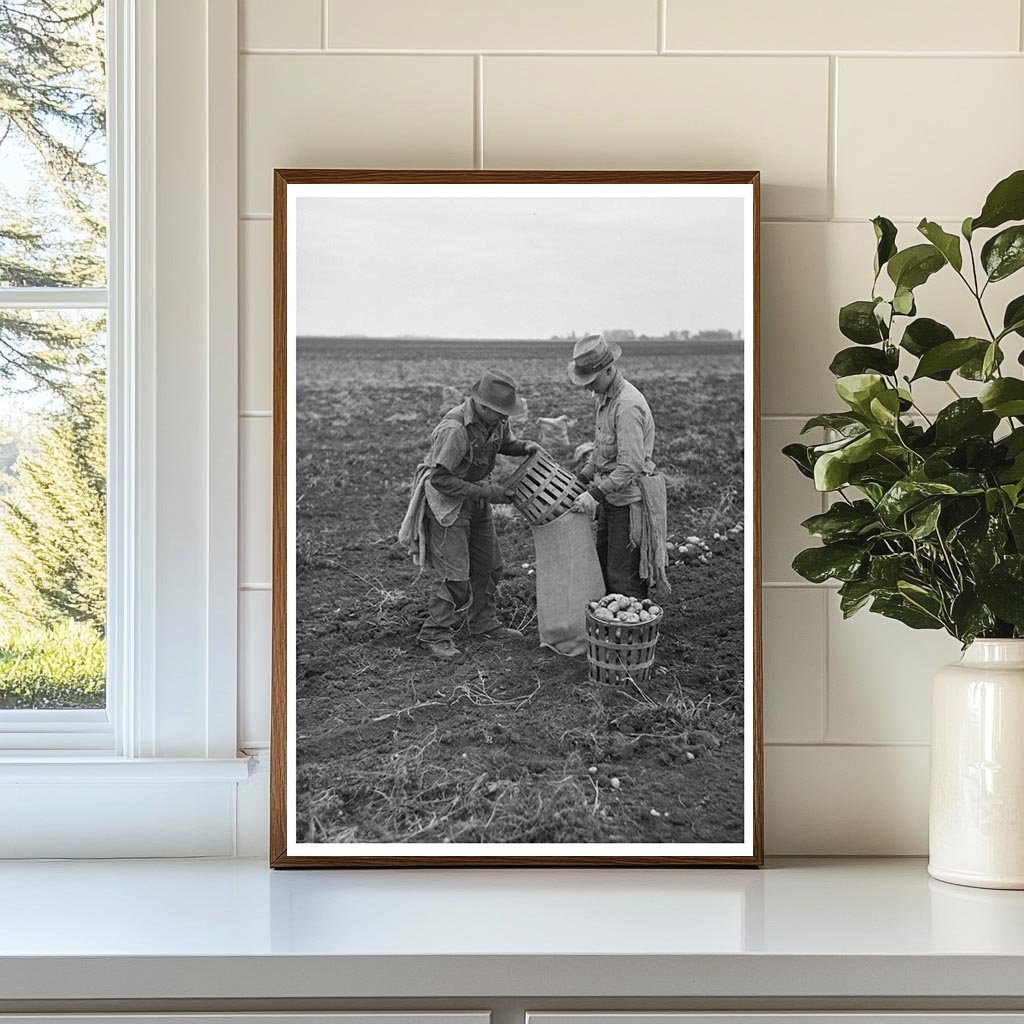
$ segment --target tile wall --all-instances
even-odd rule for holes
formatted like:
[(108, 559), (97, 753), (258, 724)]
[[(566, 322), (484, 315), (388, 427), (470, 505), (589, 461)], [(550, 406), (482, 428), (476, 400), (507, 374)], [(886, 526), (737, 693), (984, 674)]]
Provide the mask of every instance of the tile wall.
[[(243, 747), (266, 746), (269, 692), (271, 418), (271, 176), (274, 166), (761, 169), (763, 186), (762, 275), (766, 809), (769, 854), (923, 854), (927, 844), (928, 686), (935, 668), (958, 655), (957, 644), (941, 635), (911, 631), (873, 615), (842, 622), (833, 591), (804, 585), (788, 566), (804, 539), (799, 520), (821, 509), (821, 499), (790, 470), (777, 450), (797, 435), (804, 417), (834, 404), (827, 364), (839, 341), (834, 325), (838, 306), (868, 293), (873, 235), (867, 219), (881, 211), (897, 221), (905, 238), (922, 215), (952, 224), (975, 212), (989, 185), (1024, 163), (1024, 79), (1020, 0), (976, 0), (975, 4), (866, 0), (853, 7), (796, 0), (765, 4), (747, 0), (445, 0), (241, 0), (240, 104), (241, 194), (241, 723)], [(937, 318), (973, 326), (972, 306), (944, 274), (919, 290), (919, 307)], [(943, 391), (933, 391), (927, 404), (943, 404)]]

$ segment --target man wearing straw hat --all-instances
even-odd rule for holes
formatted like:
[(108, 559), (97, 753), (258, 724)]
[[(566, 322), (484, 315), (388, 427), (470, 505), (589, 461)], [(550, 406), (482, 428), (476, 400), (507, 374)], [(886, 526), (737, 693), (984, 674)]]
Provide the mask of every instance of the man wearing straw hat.
[[(640, 540), (644, 530), (643, 502), (645, 485), (653, 479), (654, 419), (643, 394), (625, 378), (615, 364), (621, 355), (621, 346), (608, 343), (602, 335), (589, 335), (576, 342), (567, 373), (573, 385), (586, 388), (595, 395), (596, 423), (594, 448), (579, 475), (588, 488), (574, 503), (574, 511), (597, 516), (596, 544), (607, 591), (642, 599), (648, 597), (648, 585), (661, 581), (659, 569), (664, 560), (663, 549), (659, 555), (656, 538), (653, 552), (644, 557)], [(659, 476), (655, 483), (661, 485), (660, 509), (654, 509), (655, 518), (664, 514), (663, 482)]]
[(504, 569), (490, 505), (511, 501), (505, 489), (488, 481), (498, 454), (525, 457), (541, 447), (537, 442), (513, 439), (508, 420), (526, 409), (513, 379), (497, 371), (486, 371), (464, 401), (447, 412), (433, 431), (431, 453), (423, 468), (424, 511), (427, 561), (441, 577), (428, 605), (428, 617), (419, 634), (419, 642), (438, 658), (451, 659), (461, 654), (452, 640), (461, 615), (465, 614), (471, 635), (495, 639), (523, 638), (520, 631), (499, 625), (495, 609), (495, 591)]

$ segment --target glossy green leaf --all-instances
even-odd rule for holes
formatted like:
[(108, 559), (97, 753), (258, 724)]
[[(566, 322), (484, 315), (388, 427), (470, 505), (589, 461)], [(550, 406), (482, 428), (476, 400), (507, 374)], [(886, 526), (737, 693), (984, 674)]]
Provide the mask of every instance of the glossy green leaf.
[(886, 331), (875, 315), (876, 300), (858, 300), (840, 308), (838, 323), (840, 332), (848, 339), (858, 344), (865, 345), (876, 344), (887, 339)]
[(873, 556), (869, 565), (867, 578), (878, 587), (895, 591), (898, 583), (911, 569), (914, 561), (912, 556), (907, 553), (893, 553)]
[(914, 509), (910, 516), (912, 527), (908, 532), (913, 539), (920, 541), (934, 533), (939, 520), (942, 509), (941, 502), (934, 500), (923, 504)]
[(876, 374), (867, 373), (852, 375), (840, 378), (835, 382), (836, 390), (840, 398), (857, 412), (866, 415), (872, 399), (886, 390), (886, 386), (883, 378)]
[(802, 550), (793, 560), (792, 567), (800, 576), (813, 582), (820, 583), (830, 578), (849, 580), (855, 578), (865, 562), (866, 556), (859, 545), (845, 542)]
[(897, 371), (899, 364), (899, 350), (894, 346), (886, 345), (883, 349), (864, 347), (851, 347), (840, 350), (833, 359), (829, 367), (830, 371), (837, 377), (841, 377), (863, 373), (871, 369), (890, 376)]
[(947, 233), (938, 223), (922, 219), (918, 226), (918, 230), (929, 240), (942, 255), (946, 261), (958, 271), (962, 270), (962, 257), (959, 238), (953, 234)]
[(999, 417), (986, 411), (977, 398), (963, 398), (953, 402), (940, 411), (935, 418), (934, 424), (936, 441), (941, 445), (955, 444), (968, 438), (978, 436), (990, 437), (998, 425)]
[(873, 419), (886, 430), (895, 431), (899, 423), (900, 397), (897, 390), (888, 390), (872, 399), (869, 405), (869, 410)]
[(986, 199), (980, 214), (971, 220), (968, 230), (972, 232), (980, 228), (995, 228), (1008, 221), (1024, 220), (1024, 170), (1017, 170), (1001, 181), (991, 190)]
[(896, 289), (892, 303), (892, 308), (895, 313), (904, 316), (913, 316), (916, 312), (916, 308), (913, 291), (905, 287), (901, 286)]
[(979, 397), (981, 403), (984, 408), (999, 417), (1018, 416), (1024, 416), (1024, 380), (1017, 378), (1007, 377), (993, 381), (984, 389)]
[(863, 423), (862, 419), (850, 413), (828, 413), (818, 415), (806, 421), (801, 430), (801, 435), (815, 428), (823, 428), (837, 430), (843, 432), (859, 426), (863, 429)]
[[(985, 368), (985, 358), (989, 353), (989, 346), (986, 342), (986, 348), (965, 361), (957, 370), (957, 375), (966, 380), (983, 381), (990, 379), (994, 370), (986, 373)], [(994, 367), (998, 367), (1003, 362), (1004, 354), (1001, 348), (996, 347), (990, 358), (994, 357)]]
[(842, 451), (827, 452), (815, 461), (813, 474), (816, 489), (824, 492), (836, 490), (844, 485), (849, 478), (850, 464), (845, 458)]
[(944, 628), (941, 620), (934, 615), (922, 610), (914, 605), (906, 597), (885, 595), (876, 597), (872, 603), (871, 610), (888, 618), (897, 620), (913, 629), (937, 629)]
[(912, 290), (924, 283), (933, 274), (945, 266), (946, 261), (942, 254), (931, 244), (920, 244), (899, 251), (889, 260), (886, 269), (890, 278), (896, 286)]
[(810, 450), (809, 446), (797, 443), (792, 443), (785, 446), (782, 450), (782, 454), (793, 462), (804, 476), (813, 479), (814, 474), (813, 465), (813, 461), (810, 456)]
[(859, 536), (879, 529), (880, 525), (870, 502), (861, 500), (852, 503), (836, 502), (825, 512), (808, 518), (801, 525), (813, 535), (818, 536), (826, 544)]
[(984, 341), (976, 338), (957, 338), (941, 343), (923, 354), (912, 379), (931, 378), (941, 379), (938, 375), (945, 371), (955, 370), (973, 357), (983, 357), (988, 344)]
[(869, 600), (880, 592), (877, 585), (869, 580), (854, 580), (843, 583), (838, 591), (840, 598), (840, 606), (844, 619), (850, 617), (866, 605)]
[(982, 249), (981, 256), (982, 265), (990, 281), (998, 281), (1004, 279), (1024, 267), (1024, 225), (1015, 225), (1004, 230), (987, 241)]
[(972, 228), (973, 218), (968, 217), (963, 220), (961, 227), (961, 232), (964, 238), (969, 241), (971, 240), (973, 232)]
[(1004, 311), (1003, 322), (1004, 333), (1008, 333), (1012, 331), (1024, 337), (1024, 294), (1010, 301)]
[(1013, 578), (1004, 573), (998, 573), (979, 582), (977, 588), (978, 596), (998, 618), (1010, 623), (1019, 629), (1024, 629), (1024, 589), (1019, 578)]
[(921, 317), (906, 326), (900, 343), (901, 347), (913, 355), (920, 358), (927, 352), (941, 344), (955, 338), (953, 331), (943, 324), (929, 318)]
[(999, 363), (1000, 350), (998, 342), (992, 341), (986, 348), (982, 361), (982, 379), (987, 380), (991, 378), (996, 367)]
[(952, 604), (950, 615), (957, 629), (957, 635), (963, 642), (968, 643), (980, 636), (984, 636), (995, 627), (994, 615), (974, 592), (962, 592), (957, 595)]
[(872, 223), (876, 238), (876, 249), (874, 263), (874, 269), (876, 280), (882, 268), (897, 251), (895, 241), (897, 234), (897, 228), (892, 222), (880, 215), (872, 219)]
[(897, 525), (900, 517), (918, 505), (932, 498), (944, 495), (956, 495), (957, 488), (949, 484), (932, 481), (916, 481), (908, 479), (902, 479), (893, 484), (878, 503), (877, 511), (884, 521), (891, 525)]

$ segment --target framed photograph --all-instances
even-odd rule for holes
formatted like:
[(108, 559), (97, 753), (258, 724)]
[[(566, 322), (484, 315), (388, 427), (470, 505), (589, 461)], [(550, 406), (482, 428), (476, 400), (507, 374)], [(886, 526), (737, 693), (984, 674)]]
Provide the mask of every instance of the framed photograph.
[(275, 171), (274, 290), (273, 666), (270, 863), (275, 867), (761, 865), (762, 817), (758, 351), (759, 179), (757, 172), (552, 172), (309, 170)]

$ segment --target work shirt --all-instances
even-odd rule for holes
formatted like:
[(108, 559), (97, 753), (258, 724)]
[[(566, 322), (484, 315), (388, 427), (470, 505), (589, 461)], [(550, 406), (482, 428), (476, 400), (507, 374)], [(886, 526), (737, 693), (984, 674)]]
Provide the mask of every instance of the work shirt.
[(605, 394), (595, 395), (596, 421), (594, 448), (580, 475), (591, 482), (590, 491), (596, 498), (604, 497), (609, 504), (620, 506), (639, 501), (641, 496), (638, 480), (641, 474), (654, 472), (653, 454), (655, 431), (653, 416), (646, 400), (639, 390), (617, 371), (612, 384)]
[(434, 429), (432, 437), (430, 484), (443, 495), (455, 499), (484, 497), (484, 489), (480, 484), (492, 471), (498, 454), (521, 456), (526, 455), (524, 442), (514, 439), (507, 419), (489, 425), (478, 417), (472, 399), (468, 397), (463, 403), (449, 410)]

